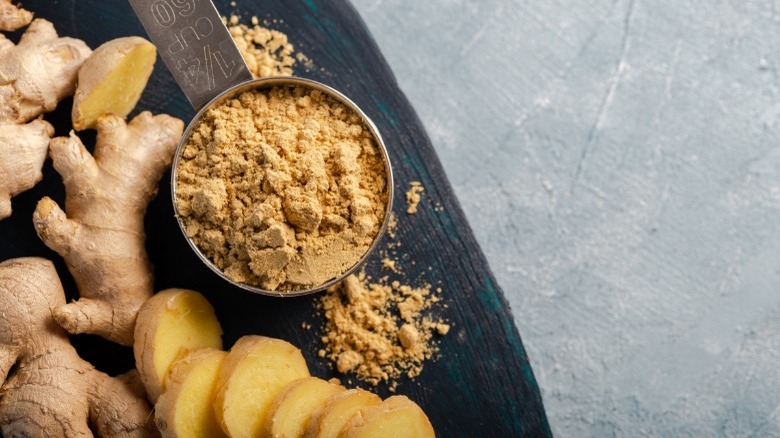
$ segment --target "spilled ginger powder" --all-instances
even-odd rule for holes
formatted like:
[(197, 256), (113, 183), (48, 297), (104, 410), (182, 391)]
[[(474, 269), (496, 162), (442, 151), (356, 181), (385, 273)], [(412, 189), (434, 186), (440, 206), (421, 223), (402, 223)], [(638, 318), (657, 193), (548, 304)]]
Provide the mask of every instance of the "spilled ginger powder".
[(176, 202), (186, 233), (209, 260), (233, 281), (281, 292), (308, 289), (321, 285), (341, 275), (357, 263), (367, 251), (380, 231), (387, 207), (388, 193), (383, 157), (370, 132), (356, 112), (319, 91), (296, 87), (276, 87), (270, 90), (247, 91), (208, 111), (185, 144), (178, 168)]
[(293, 74), (293, 67), (296, 63), (296, 58), (305, 62), (307, 58), (301, 53), (295, 55), (295, 46), (288, 41), (287, 35), (280, 31), (261, 26), (257, 17), (252, 17), (251, 26), (239, 23), (239, 17), (233, 14), (229, 19), (225, 19), (230, 34), (251, 72), (255, 78), (282, 76), (289, 76)]
[[(403, 375), (413, 379), (421, 373), (424, 361), (432, 358), (437, 349), (432, 339), (434, 334), (443, 335), (449, 331), (449, 325), (429, 318), (426, 312), (441, 299), (432, 292), (430, 286), (414, 288), (396, 281), (389, 284), (381, 282), (371, 282), (362, 274), (349, 276), (342, 282), (328, 289), (319, 302), (325, 317), (325, 334), (322, 338), (325, 348), (319, 351), (320, 357), (327, 357), (334, 362), (339, 373), (353, 372), (359, 379), (374, 385), (393, 380)], [(390, 389), (394, 389), (397, 382), (392, 382)]]

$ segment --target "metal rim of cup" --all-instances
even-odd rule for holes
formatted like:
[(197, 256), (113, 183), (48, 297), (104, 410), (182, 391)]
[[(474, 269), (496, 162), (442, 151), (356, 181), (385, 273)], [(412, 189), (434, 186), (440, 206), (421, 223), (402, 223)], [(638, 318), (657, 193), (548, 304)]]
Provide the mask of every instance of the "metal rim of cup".
[[(394, 195), (394, 181), (392, 169), (385, 143), (375, 124), (353, 101), (338, 91), (322, 83), (308, 79), (286, 76), (263, 78), (252, 80), (227, 90), (213, 99), (200, 110), (189, 124), (183, 134), (174, 156), (171, 175), (171, 194), (175, 217), (182, 233), (187, 242), (200, 260), (211, 270), (223, 279), (231, 284), (244, 290), (263, 295), (278, 297), (296, 297), (320, 292), (338, 283), (359, 269), (377, 248), (387, 230), (392, 211), (392, 206)], [(289, 291), (272, 291), (232, 280), (225, 275), (223, 271), (204, 255), (200, 249), (187, 234), (177, 203), (176, 193), (178, 169), (183, 149), (189, 138), (192, 131), (199, 123), (206, 111), (245, 91), (272, 88), (277, 86), (304, 87), (320, 91), (332, 97), (357, 113), (370, 131), (381, 153), (385, 169), (387, 190), (387, 201), (384, 219), (381, 226), (372, 243), (365, 253), (354, 265), (341, 275), (321, 285), (308, 289)]]

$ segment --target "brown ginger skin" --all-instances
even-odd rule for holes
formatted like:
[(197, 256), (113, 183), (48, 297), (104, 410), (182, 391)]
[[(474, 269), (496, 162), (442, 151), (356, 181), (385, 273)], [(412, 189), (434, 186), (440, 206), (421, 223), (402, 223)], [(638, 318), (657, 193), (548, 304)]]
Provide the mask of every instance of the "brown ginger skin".
[(26, 124), (7, 124), (0, 122), (0, 147), (3, 151), (0, 155), (0, 220), (10, 216), (12, 212), (11, 201), (12, 197), (31, 188), (42, 179), (42, 168), (47, 155), (50, 138), (54, 133), (54, 128), (48, 123), (39, 119)]
[(52, 310), (65, 304), (64, 291), (51, 261), (39, 258), (21, 258), (0, 263), (0, 379), (2, 383), (0, 403), (0, 430), (5, 437), (92, 437), (94, 432), (100, 437), (158, 437), (151, 414), (135, 371), (115, 379), (95, 369), (92, 365), (80, 358), (69, 342), (67, 334), (52, 318)]
[(83, 41), (73, 38), (59, 37), (51, 22), (41, 19), (36, 19), (30, 25), (16, 46), (0, 34), (0, 122), (26, 123), (42, 113), (54, 110), (60, 100), (75, 93), (78, 70), (91, 51)]
[(62, 175), (66, 190), (66, 213), (47, 196), (39, 202), (33, 217), (37, 233), (44, 243), (63, 257), (76, 282), (81, 299), (54, 309), (55, 320), (72, 334), (85, 333), (95, 334), (123, 345), (132, 345), (136, 316), (141, 306), (153, 293), (152, 268), (144, 247), (145, 238), (143, 220), (148, 203), (155, 196), (159, 180), (170, 165), (183, 130), (183, 122), (167, 115), (152, 116), (150, 112), (143, 112), (128, 124), (120, 117), (109, 114), (98, 119), (96, 147), (93, 158), (73, 132), (69, 138), (54, 138), (49, 147), (55, 169)]
[(14, 31), (30, 23), (33, 17), (32, 13), (12, 4), (10, 0), (0, 0), (0, 31)]
[[(53, 110), (61, 99), (74, 93), (78, 69), (91, 52), (84, 42), (71, 38), (59, 38), (51, 22), (39, 19), (33, 22), (16, 46), (0, 33), (0, 220), (11, 215), (11, 197), (29, 189), (42, 179), (41, 170), (47, 154), (49, 141), (54, 129), (46, 122), (35, 118), (44, 112)], [(7, 0), (0, 0), (0, 30), (8, 30), (28, 24), (32, 15), (21, 12)]]

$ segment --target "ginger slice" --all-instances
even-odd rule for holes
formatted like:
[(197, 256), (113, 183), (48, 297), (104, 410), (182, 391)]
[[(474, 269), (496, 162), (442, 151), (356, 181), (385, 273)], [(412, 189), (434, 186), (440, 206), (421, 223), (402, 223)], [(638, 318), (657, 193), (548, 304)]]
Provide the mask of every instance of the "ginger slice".
[(286, 438), (298, 438), (302, 437), (312, 412), (329, 398), (334, 395), (345, 391), (345, 387), (314, 377), (307, 377), (289, 383), (279, 391), (271, 404), (264, 428), (263, 436)]
[(223, 361), (227, 354), (226, 352), (209, 348), (205, 348), (190, 352), (173, 363), (166, 379), (166, 389), (155, 404), (156, 422), (163, 438), (215, 438), (226, 437), (219, 425), (214, 414), (213, 403), (216, 386), (216, 379)]
[(380, 397), (370, 392), (357, 388), (336, 394), (327, 399), (324, 404), (316, 408), (312, 413), (304, 434), (304, 438), (338, 438), (340, 433), (352, 416), (364, 407), (381, 403)]
[(140, 372), (150, 400), (156, 402), (166, 387), (166, 377), (172, 364), (177, 358), (188, 351), (200, 348), (222, 349), (221, 327), (209, 302), (200, 294), (194, 291), (182, 289), (169, 289), (158, 293), (148, 300), (139, 311), (135, 329), (134, 351), (136, 366)]
[(381, 403), (364, 408), (351, 418), (340, 436), (346, 438), (435, 438), (434, 430), (428, 418), (419, 406), (405, 396), (392, 396)]
[(112, 40), (98, 47), (83, 64), (78, 74), (78, 86), (75, 93), (72, 112), (73, 128), (78, 131), (95, 128), (99, 117), (107, 113), (111, 113), (124, 118), (132, 111), (139, 99), (152, 73), (156, 57), (156, 48), (152, 43), (141, 37), (132, 36)]
[(310, 376), (306, 362), (299, 349), (287, 342), (281, 340), (258, 336), (244, 336), (237, 341), (223, 363), (217, 381), (217, 392), (214, 405), (216, 415), (224, 432), (234, 438), (249, 438), (259, 436), (268, 415), (272, 401), (278, 392), (288, 383), (294, 380)]
[[(77, 71), (91, 51), (83, 41), (71, 38), (59, 38), (51, 22), (37, 18), (25, 32), (16, 46), (0, 33), (0, 147), (0, 220), (11, 215), (11, 197), (31, 188), (43, 178), (41, 172), (48, 150), (50, 137), (54, 134), (53, 128), (45, 120), (33, 120), (44, 112), (53, 110), (61, 99), (72, 94), (76, 87)], [(8, 30), (28, 24), (30, 19), (7, 0), (0, 0), (0, 30)]]

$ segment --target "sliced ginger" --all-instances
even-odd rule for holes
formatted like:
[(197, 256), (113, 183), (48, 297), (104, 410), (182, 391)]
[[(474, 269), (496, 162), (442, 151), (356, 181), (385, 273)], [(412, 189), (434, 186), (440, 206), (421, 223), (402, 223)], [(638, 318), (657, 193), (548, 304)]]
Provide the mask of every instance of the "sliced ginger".
[(285, 385), (294, 380), (310, 376), (306, 362), (299, 349), (287, 342), (281, 340), (258, 336), (243, 336), (231, 349), (222, 365), (217, 381), (217, 392), (214, 406), (216, 415), (224, 432), (234, 438), (249, 438), (259, 436), (264, 425), (274, 397)]
[(338, 438), (340, 433), (351, 418), (355, 414), (364, 407), (381, 403), (380, 397), (370, 392), (357, 388), (338, 393), (330, 397), (321, 405), (316, 408), (312, 413), (304, 434), (304, 438)]
[(262, 435), (277, 438), (298, 438), (302, 437), (312, 412), (329, 398), (334, 395), (346, 391), (345, 387), (314, 377), (307, 377), (289, 383), (279, 391), (271, 404)]
[(150, 400), (156, 402), (166, 386), (166, 376), (174, 361), (181, 355), (188, 351), (200, 348), (222, 349), (221, 327), (209, 302), (199, 293), (183, 289), (169, 289), (158, 293), (148, 300), (139, 311), (135, 329), (134, 351), (136, 366), (140, 372)]
[(0, 123), (0, 144), (4, 150), (0, 156), (0, 219), (10, 216), (12, 211), (11, 202), (12, 197), (31, 188), (43, 178), (42, 169), (47, 155), (50, 138), (54, 133), (54, 129), (48, 122), (38, 119), (26, 124)]
[(350, 419), (339, 436), (345, 438), (435, 438), (434, 430), (426, 415), (418, 405), (404, 396), (392, 396), (379, 404), (366, 407), (362, 409)]
[(131, 112), (140, 98), (152, 72), (156, 58), (156, 47), (144, 38), (134, 36), (112, 40), (98, 47), (84, 63), (78, 73), (78, 86), (74, 98), (72, 113), (73, 126), (77, 131), (95, 128), (99, 117), (107, 113), (111, 113), (124, 118)]
[(164, 438), (217, 438), (226, 437), (218, 424), (213, 407), (217, 376), (222, 363), (227, 354), (226, 352), (209, 348), (205, 348), (190, 352), (173, 363), (166, 378), (166, 388), (155, 405), (156, 423)]

